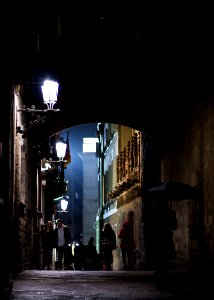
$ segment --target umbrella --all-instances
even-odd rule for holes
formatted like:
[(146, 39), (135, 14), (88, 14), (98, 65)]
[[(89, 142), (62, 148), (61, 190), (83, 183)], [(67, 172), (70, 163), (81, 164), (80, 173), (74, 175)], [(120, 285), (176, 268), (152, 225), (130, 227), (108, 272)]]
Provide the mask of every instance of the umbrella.
[(146, 192), (148, 192), (148, 196), (153, 198), (164, 198), (167, 200), (176, 200), (195, 199), (196, 197), (196, 189), (188, 184), (176, 181), (168, 181), (152, 187)]

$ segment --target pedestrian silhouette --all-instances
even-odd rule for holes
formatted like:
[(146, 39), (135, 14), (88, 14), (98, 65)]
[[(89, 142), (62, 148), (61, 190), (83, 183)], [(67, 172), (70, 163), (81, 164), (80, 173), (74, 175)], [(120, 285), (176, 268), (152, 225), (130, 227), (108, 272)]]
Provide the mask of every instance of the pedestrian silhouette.
[(96, 248), (94, 244), (94, 237), (91, 236), (89, 240), (87, 245), (86, 245), (84, 250), (85, 252), (85, 260), (84, 269), (87, 270), (96, 270), (97, 268), (97, 253)]
[(133, 262), (134, 254), (134, 250), (136, 247), (135, 241), (134, 238), (133, 229), (130, 222), (129, 221), (125, 221), (122, 226), (118, 235), (118, 238), (121, 239), (120, 246), (122, 254), (122, 257), (124, 270), (133, 270), (134, 268), (134, 260)]
[(112, 270), (113, 256), (112, 251), (117, 248), (116, 245), (116, 236), (114, 231), (112, 228), (111, 224), (107, 223), (105, 223), (102, 231), (101, 232), (101, 251), (103, 267), (103, 270), (107, 270), (108, 271)]
[(42, 264), (42, 268), (45, 269), (50, 270), (52, 266), (52, 258), (54, 243), (54, 231), (52, 221), (46, 221), (48, 222), (44, 225), (43, 226), (40, 232), (40, 238), (41, 236), (43, 255)]
[(71, 256), (72, 256), (70, 244), (71, 242), (71, 234), (69, 228), (65, 225), (63, 223), (62, 219), (58, 219), (57, 222), (57, 226), (54, 231), (55, 235), (55, 245), (57, 252), (57, 269), (62, 269), (63, 267), (63, 262), (64, 264), (64, 269), (69, 269), (72, 261)]
[(167, 282), (168, 273), (169, 265), (170, 260), (175, 258), (175, 248), (173, 238), (173, 232), (177, 227), (177, 221), (175, 211), (162, 204), (157, 207), (154, 211), (153, 220), (153, 226), (154, 224), (153, 230), (154, 240), (153, 245), (155, 268), (155, 273), (156, 285), (158, 289), (165, 289)]
[(82, 238), (76, 245), (74, 249), (74, 266), (75, 270), (82, 270), (84, 269), (85, 255), (85, 245), (83, 243)]

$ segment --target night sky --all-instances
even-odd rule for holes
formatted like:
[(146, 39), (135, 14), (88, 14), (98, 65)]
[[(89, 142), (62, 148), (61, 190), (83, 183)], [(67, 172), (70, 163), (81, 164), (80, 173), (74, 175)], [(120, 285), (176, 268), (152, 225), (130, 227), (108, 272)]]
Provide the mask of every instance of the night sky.
[[(96, 138), (96, 131), (97, 125), (98, 124), (94, 123), (83, 124), (72, 127), (68, 130), (70, 130), (69, 136), (70, 142), (70, 146), (71, 154), (73, 159), (75, 158), (78, 152), (82, 152), (82, 148), (83, 138), (89, 137), (93, 137)], [(66, 132), (67, 134), (67, 129)]]
[(69, 131), (69, 143), (71, 158), (71, 163), (68, 164), (65, 170), (65, 179), (68, 180), (68, 189), (66, 193), (69, 198), (70, 198), (68, 208), (68, 214), (65, 222), (69, 226), (71, 226), (74, 240), (78, 240), (79, 236), (82, 231), (82, 218), (81, 220), (82, 213), (81, 209), (83, 193), (83, 168), (82, 159), (78, 155), (78, 153), (82, 153), (83, 138), (91, 137), (95, 138), (96, 136), (97, 123), (86, 123), (88, 124), (83, 124), (72, 127), (65, 130), (59, 135), (63, 137), (66, 141), (68, 129)]
[[(64, 140), (66, 140), (68, 129), (69, 131), (69, 142), (71, 158), (71, 163), (68, 164), (66, 169), (65, 170), (65, 178), (71, 183), (72, 180), (76, 182), (75, 184), (81, 185), (82, 183), (82, 161), (78, 155), (78, 153), (81, 153), (82, 151), (83, 138), (90, 137), (91, 137), (95, 138), (96, 136), (97, 123), (89, 123), (85, 124), (82, 124), (66, 129), (59, 135), (64, 137)], [(72, 178), (72, 174), (77, 178), (73, 179)]]

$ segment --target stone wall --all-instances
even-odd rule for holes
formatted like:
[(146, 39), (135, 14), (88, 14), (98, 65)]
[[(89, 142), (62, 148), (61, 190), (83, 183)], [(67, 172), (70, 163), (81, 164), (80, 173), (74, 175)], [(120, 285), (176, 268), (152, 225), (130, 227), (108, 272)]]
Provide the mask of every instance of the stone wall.
[(178, 263), (188, 265), (200, 258), (213, 260), (214, 246), (214, 200), (212, 196), (214, 193), (214, 186), (213, 182), (214, 172), (214, 157), (213, 153), (214, 145), (214, 105), (213, 101), (204, 106), (197, 106), (190, 116), (189, 114), (188, 122), (183, 126), (183, 130), (180, 131), (180, 135), (176, 136), (175, 144), (171, 145), (171, 149), (167, 149), (163, 154), (161, 166), (162, 174), (162, 181), (170, 180), (181, 181), (197, 188), (198, 192), (197, 198), (192, 200), (172, 201), (172, 206), (176, 211), (178, 222), (178, 228), (174, 234)]
[[(21, 133), (16, 133), (16, 126), (14, 129), (14, 146), (13, 150), (14, 154), (14, 182), (13, 213), (13, 220), (14, 240), (15, 238), (14, 247), (14, 263), (14, 273), (18, 273), (24, 270), (29, 269), (33, 267), (33, 224), (32, 220), (33, 217), (31, 208), (31, 204), (32, 198), (30, 195), (30, 187), (31, 181), (29, 169), (29, 154), (28, 150), (27, 139), (23, 138)], [(22, 112), (16, 112), (18, 107), (22, 107), (21, 90), (20, 86), (14, 91), (14, 107), (16, 119), (16, 124), (22, 129), (26, 127), (25, 120)]]

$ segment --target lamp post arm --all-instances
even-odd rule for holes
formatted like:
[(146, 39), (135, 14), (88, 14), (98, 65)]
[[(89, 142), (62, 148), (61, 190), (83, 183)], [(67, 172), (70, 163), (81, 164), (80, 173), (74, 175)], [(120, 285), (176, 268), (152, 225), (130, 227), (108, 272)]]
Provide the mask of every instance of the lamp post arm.
[(61, 161), (61, 165), (60, 163), (61, 167), (61, 180), (64, 181), (64, 161)]
[(20, 111), (22, 112), (26, 112), (30, 113), (35, 112), (39, 112), (46, 113), (50, 111), (57, 112), (62, 111), (59, 109), (43, 109), (45, 110), (41, 109), (37, 109), (27, 108), (22, 108), (24, 109), (19, 109), (16, 111), (20, 112)]

